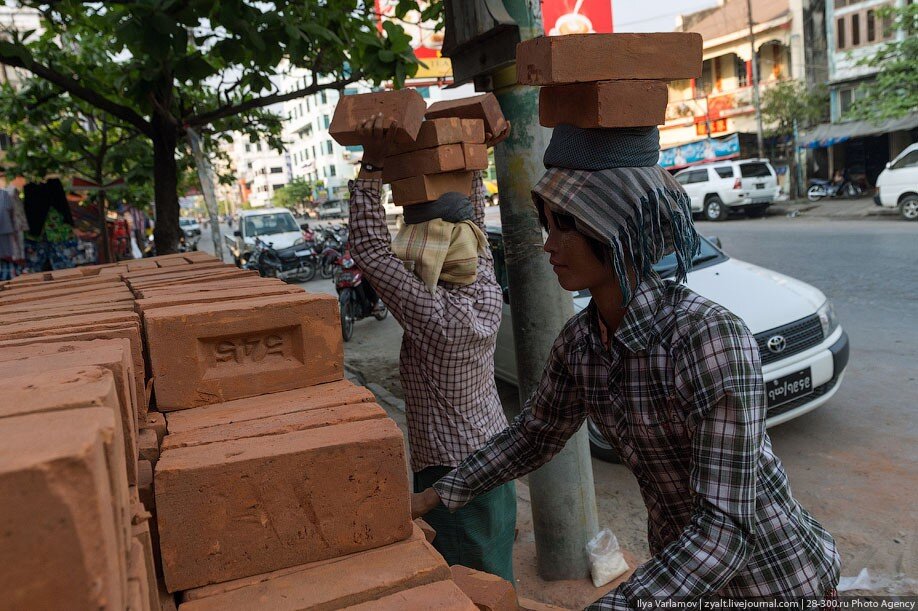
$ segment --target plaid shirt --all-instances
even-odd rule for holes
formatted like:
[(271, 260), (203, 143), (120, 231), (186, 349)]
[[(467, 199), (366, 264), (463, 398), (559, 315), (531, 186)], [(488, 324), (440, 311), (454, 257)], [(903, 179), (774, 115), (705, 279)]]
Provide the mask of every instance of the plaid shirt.
[(836, 585), (839, 577), (839, 559), (833, 539), (792, 497), (787, 477), (765, 431), (766, 407), (758, 349), (751, 333), (737, 317), (679, 284), (653, 276), (640, 285), (620, 327), (611, 335), (607, 349), (601, 338), (598, 315), (593, 304), (569, 321), (554, 345), (540, 384), (520, 416), (505, 430), (434, 485), (447, 507), (454, 509), (495, 486), (528, 473), (552, 458), (589, 416), (638, 480), (648, 513), (648, 538), (652, 559), (638, 568), (629, 580), (592, 605), (592, 609), (626, 609), (650, 598), (692, 600), (711, 595), (739, 598), (821, 596)]
[[(405, 395), (411, 465), (415, 472), (431, 466), (455, 466), (507, 426), (494, 379), (494, 354), (502, 310), (502, 291), (495, 277), (492, 255), (489, 251), (478, 257), (477, 281), (467, 286), (446, 286), (441, 283), (434, 294), (391, 252), (391, 239), (380, 200), (380, 181), (360, 179), (350, 182), (350, 236), (352, 253), (358, 265), (404, 330), (400, 356), (400, 379)], [(480, 174), (476, 172), (471, 199), (474, 207), (474, 221), (484, 232), (484, 203), (486, 195)]]

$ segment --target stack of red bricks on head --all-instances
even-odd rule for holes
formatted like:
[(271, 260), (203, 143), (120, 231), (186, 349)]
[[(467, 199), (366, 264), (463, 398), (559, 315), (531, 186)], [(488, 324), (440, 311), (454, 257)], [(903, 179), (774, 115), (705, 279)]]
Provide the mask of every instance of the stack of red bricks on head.
[(474, 609), (473, 603), (453, 581), (448, 567), (411, 519), (403, 436), (368, 391), (345, 380), (337, 303), (333, 296), (315, 295), (225, 264), (200, 252), (18, 277), (0, 288), (0, 522), (5, 532), (0, 549), (2, 608), (74, 608), (147, 610), (164, 608), (201, 609), (413, 608)]
[(338, 102), (329, 133), (342, 145), (362, 144), (358, 130), (363, 122), (381, 112), (386, 120), (397, 121), (398, 128), (394, 148), (385, 161), (382, 177), (384, 183), (390, 183), (395, 204), (403, 206), (433, 201), (448, 191), (470, 195), (474, 171), (487, 169), (488, 155), (485, 141), (486, 133), (499, 134), (507, 125), (494, 94), (486, 94), (457, 100), (438, 102), (427, 108), (425, 102), (415, 90), (404, 90), (345, 96)]
[(517, 48), (517, 79), (520, 84), (541, 86), (539, 105), (540, 124), (546, 127), (567, 124), (582, 128), (622, 128), (660, 125), (664, 123), (668, 97), (666, 81), (700, 77), (702, 66), (702, 37), (696, 33), (581, 34), (535, 38), (520, 43)]

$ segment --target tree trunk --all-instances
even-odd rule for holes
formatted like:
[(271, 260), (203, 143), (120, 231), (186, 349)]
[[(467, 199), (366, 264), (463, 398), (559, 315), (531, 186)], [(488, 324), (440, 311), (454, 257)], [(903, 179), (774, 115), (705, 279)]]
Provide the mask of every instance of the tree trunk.
[(178, 136), (175, 125), (165, 116), (155, 111), (152, 116), (154, 159), (154, 185), (155, 219), (154, 237), (157, 255), (170, 254), (178, 251), (180, 233), (179, 216), (179, 205), (177, 192), (178, 182), (178, 172), (175, 158)]

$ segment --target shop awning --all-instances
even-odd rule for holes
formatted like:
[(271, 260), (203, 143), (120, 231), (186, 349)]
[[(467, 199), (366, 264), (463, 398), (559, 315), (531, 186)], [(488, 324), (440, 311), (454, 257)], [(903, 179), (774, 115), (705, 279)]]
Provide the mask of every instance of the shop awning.
[(918, 115), (913, 115), (904, 118), (887, 120), (879, 122), (869, 121), (852, 121), (840, 123), (830, 123), (822, 124), (809, 131), (800, 133), (798, 148), (819, 148), (828, 147), (855, 138), (878, 135), (890, 132), (913, 129), (918, 126)]

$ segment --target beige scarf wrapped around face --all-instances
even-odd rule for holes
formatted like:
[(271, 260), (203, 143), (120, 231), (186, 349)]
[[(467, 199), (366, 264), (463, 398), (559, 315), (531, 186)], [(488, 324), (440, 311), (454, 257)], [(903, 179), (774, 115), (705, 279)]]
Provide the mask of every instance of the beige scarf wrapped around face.
[(416, 274), (433, 294), (436, 290), (437, 282), (441, 280), (448, 283), (460, 285), (471, 285), (477, 278), (477, 257), (487, 249), (487, 240), (480, 228), (471, 221), (451, 223), (438, 218), (422, 223), (404, 226), (392, 242), (392, 251)]

